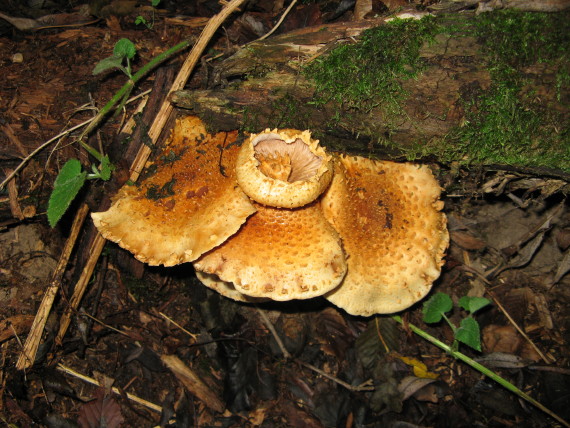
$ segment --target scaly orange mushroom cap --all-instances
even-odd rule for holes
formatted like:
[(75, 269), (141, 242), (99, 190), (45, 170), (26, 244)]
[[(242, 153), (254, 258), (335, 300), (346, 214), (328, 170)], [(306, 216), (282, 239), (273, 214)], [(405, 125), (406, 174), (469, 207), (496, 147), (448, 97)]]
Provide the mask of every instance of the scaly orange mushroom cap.
[(321, 200), (325, 216), (341, 236), (348, 261), (347, 274), (340, 286), (325, 296), (332, 303), (352, 314), (368, 316), (380, 313), (394, 313), (405, 309), (425, 297), (440, 272), (444, 253), (449, 242), (445, 216), (441, 211), (443, 204), (439, 199), (441, 189), (428, 167), (383, 161), (375, 161), (359, 157), (341, 157), (336, 160), (333, 182)]
[(279, 300), (306, 299), (322, 295), (338, 286), (346, 272), (346, 263), (339, 236), (324, 217), (317, 202), (298, 209), (289, 209), (266, 207), (256, 204), (257, 211), (238, 232), (224, 243), (193, 263), (196, 270), (216, 275), (223, 281), (232, 283), (238, 292), (251, 297)]
[(137, 259), (149, 264), (170, 266), (195, 260), (204, 253), (219, 245), (236, 232), (249, 216), (255, 212), (255, 207), (238, 186), (235, 177), (235, 163), (240, 147), (234, 144), (238, 132), (208, 134), (203, 123), (196, 117), (190, 116), (177, 121), (169, 141), (158, 159), (155, 172), (136, 186), (125, 185), (114, 198), (114, 202), (108, 211), (91, 214), (95, 224), (103, 236), (133, 253)]

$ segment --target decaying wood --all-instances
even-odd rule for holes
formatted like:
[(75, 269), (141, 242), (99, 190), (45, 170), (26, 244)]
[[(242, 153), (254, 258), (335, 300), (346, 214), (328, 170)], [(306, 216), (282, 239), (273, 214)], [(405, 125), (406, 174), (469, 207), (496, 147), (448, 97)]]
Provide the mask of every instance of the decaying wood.
[[(350, 151), (360, 154), (385, 153), (385, 148), (375, 142), (387, 139), (396, 146), (406, 148), (418, 143), (445, 136), (450, 130), (460, 126), (464, 117), (461, 96), (478, 88), (485, 89), (492, 85), (487, 61), (481, 52), (481, 46), (476, 38), (468, 35), (454, 36), (444, 32), (436, 36), (434, 41), (424, 44), (419, 54), (426, 67), (417, 78), (400, 81), (404, 92), (408, 94), (401, 105), (403, 112), (391, 118), (379, 108), (364, 112), (351, 110), (344, 113), (340, 121), (331, 128), (331, 118), (336, 112), (336, 106), (327, 105), (318, 109), (311, 103), (315, 90), (313, 83), (302, 73), (301, 69), (316, 57), (341, 44), (354, 43), (353, 39), (366, 29), (384, 24), (383, 18), (342, 24), (310, 27), (266, 40), (249, 44), (215, 68), (212, 89), (197, 91), (180, 91), (174, 94), (173, 103), (199, 115), (215, 129), (228, 130), (242, 127), (259, 129), (282, 127), (309, 129), (321, 136), (326, 135), (325, 145), (334, 150)], [(545, 81), (545, 88), (535, 88), (539, 93), (554, 97), (554, 83), (547, 80), (553, 76), (545, 65), (528, 69), (529, 75), (541, 76), (538, 81)], [(444, 25), (452, 26), (457, 23), (450, 18)], [(286, 110), (285, 103), (293, 104), (295, 108)]]

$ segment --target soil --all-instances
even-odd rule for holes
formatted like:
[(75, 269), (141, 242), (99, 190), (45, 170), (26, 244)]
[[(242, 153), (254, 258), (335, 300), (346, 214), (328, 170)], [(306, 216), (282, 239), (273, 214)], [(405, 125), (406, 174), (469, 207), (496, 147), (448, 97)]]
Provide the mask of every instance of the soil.
[[(157, 9), (120, 3), (127, 9), (102, 12), (83, 23), (60, 21), (48, 26), (40, 17), (81, 11), (64, 1), (39, 10), (9, 0), (0, 11), (6, 15), (39, 19), (38, 29), (20, 30), (0, 19), (0, 175), (3, 180), (26, 159), (26, 165), (0, 194), (0, 420), (6, 426), (88, 427), (151, 426), (375, 427), (386, 426), (464, 427), (483, 426), (549, 427), (563, 425), (503, 387), (411, 332), (410, 322), (446, 343), (453, 343), (453, 331), (444, 323), (429, 325), (422, 321), (422, 302), (403, 312), (403, 327), (388, 316), (365, 318), (351, 316), (322, 299), (253, 305), (231, 301), (200, 285), (189, 263), (171, 268), (146, 267), (116, 245), (107, 243), (79, 307), (73, 309), (71, 323), (62, 340), (56, 340), (62, 318), (90, 251), (89, 217), (61, 276), (54, 274), (80, 204), (84, 200), (94, 209), (113, 186), (90, 182), (54, 229), (47, 224), (46, 205), (58, 171), (69, 158), (78, 158), (87, 166), (91, 158), (70, 136), (57, 140), (32, 156), (34, 150), (58, 134), (91, 118), (127, 80), (119, 71), (92, 76), (93, 66), (112, 53), (115, 42), (124, 37), (136, 42), (135, 69), (180, 40), (197, 38), (206, 22), (221, 6), (209, 0), (187, 8), (170, 1)], [(489, 298), (491, 304), (474, 315), (481, 329), (481, 352), (460, 344), (459, 350), (494, 370), (566, 421), (570, 421), (570, 274), (570, 217), (567, 198), (568, 183), (558, 179), (487, 167), (464, 169), (431, 163), (442, 186), (451, 239), (445, 266), (431, 293), (447, 293), (455, 303), (467, 295)], [(225, 25), (212, 42), (207, 58), (234, 52), (238, 46), (267, 32), (283, 10), (263, 1), (248, 5)], [(34, 364), (22, 371), (15, 368), (41, 303), (55, 276), (58, 295), (48, 316)], [(282, 31), (331, 19), (351, 19), (351, 10), (342, 14), (336, 1), (300, 4)], [(97, 149), (128, 142), (121, 135), (124, 122), (133, 115), (137, 102), (132, 102), (121, 115), (110, 117), (88, 140)], [(201, 88), (207, 84), (207, 62), (202, 61), (186, 88)], [(152, 73), (134, 90), (137, 95), (151, 88), (156, 76)], [(456, 307), (449, 320), (457, 325), (469, 314)], [(400, 2), (387, 2), (376, 14), (401, 6)], [(134, 24), (138, 15), (146, 17), (152, 28)], [(170, 66), (178, 69), (185, 53), (170, 60)], [(126, 174), (120, 160), (114, 159), (117, 175)], [(279, 337), (291, 357), (285, 356), (275, 337)]]

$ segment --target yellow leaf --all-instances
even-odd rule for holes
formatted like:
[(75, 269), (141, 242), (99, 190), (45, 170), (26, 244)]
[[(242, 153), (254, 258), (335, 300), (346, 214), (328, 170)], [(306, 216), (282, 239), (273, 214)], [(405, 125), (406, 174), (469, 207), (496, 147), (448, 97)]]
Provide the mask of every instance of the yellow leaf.
[(430, 379), (437, 379), (439, 375), (437, 373), (429, 372), (426, 365), (422, 362), (414, 358), (407, 357), (403, 356), (397, 356), (401, 361), (413, 368), (413, 372), (416, 377)]

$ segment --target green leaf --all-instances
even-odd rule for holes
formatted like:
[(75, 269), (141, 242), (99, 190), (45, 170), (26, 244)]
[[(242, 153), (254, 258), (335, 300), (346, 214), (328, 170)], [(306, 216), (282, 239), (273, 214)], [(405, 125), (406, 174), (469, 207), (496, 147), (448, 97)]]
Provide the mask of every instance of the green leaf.
[(102, 158), (100, 168), (100, 178), (105, 181), (107, 181), (110, 179), (112, 171), (114, 170), (114, 167), (110, 161), (108, 156), (106, 155)]
[(118, 57), (113, 55), (98, 62), (94, 68), (92, 72), (93, 75), (96, 75), (111, 69), (120, 68), (122, 67), (122, 57)]
[(151, 0), (151, 4), (153, 7), (157, 7), (160, 4), (161, 0)]
[(487, 298), (477, 297), (463, 296), (458, 302), (461, 307), (472, 314), (486, 306), (490, 304), (490, 302)]
[(476, 320), (471, 317), (467, 317), (461, 321), (460, 326), (455, 333), (455, 338), (459, 341), (467, 345), (476, 350), (481, 351), (480, 336), (480, 331), (479, 326)]
[(54, 188), (49, 198), (47, 213), (49, 224), (53, 228), (61, 218), (83, 185), (88, 174), (82, 170), (81, 163), (76, 159), (69, 159), (60, 171), (54, 183)]
[(136, 54), (136, 48), (134, 44), (130, 40), (126, 38), (122, 38), (114, 45), (113, 55), (117, 57), (124, 58), (133, 59)]
[(146, 19), (142, 16), (141, 17), (140, 15), (135, 18), (135, 25), (141, 25), (139, 24), (147, 25), (147, 23)]
[(441, 321), (443, 314), (450, 311), (454, 307), (451, 298), (447, 294), (439, 292), (434, 295), (424, 303), (423, 308), (423, 315), (424, 313), (423, 321), (427, 323), (435, 323)]

